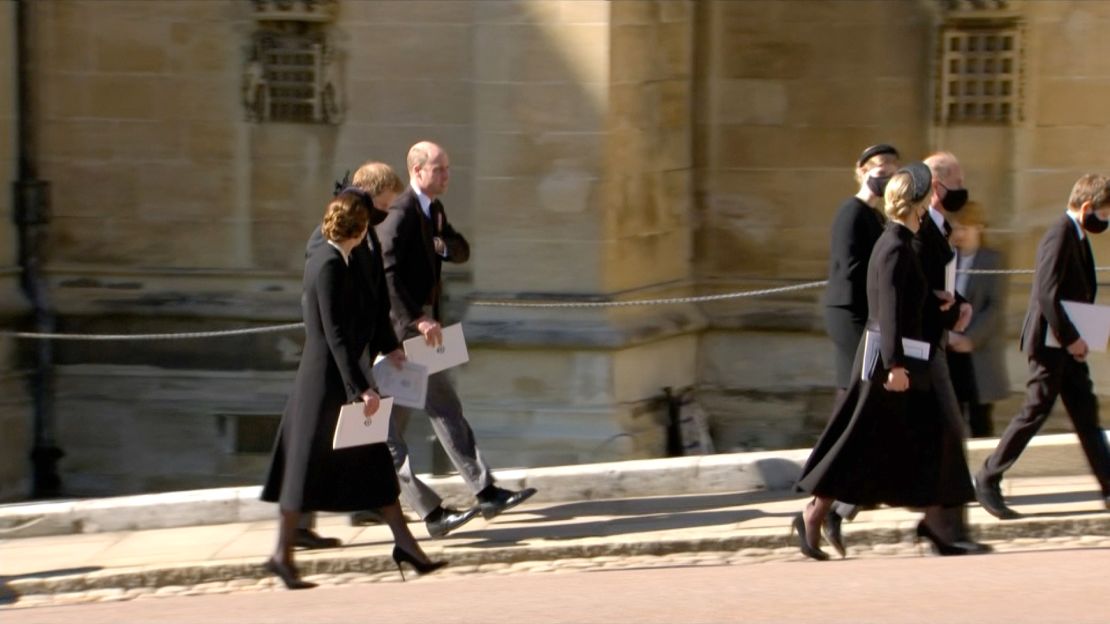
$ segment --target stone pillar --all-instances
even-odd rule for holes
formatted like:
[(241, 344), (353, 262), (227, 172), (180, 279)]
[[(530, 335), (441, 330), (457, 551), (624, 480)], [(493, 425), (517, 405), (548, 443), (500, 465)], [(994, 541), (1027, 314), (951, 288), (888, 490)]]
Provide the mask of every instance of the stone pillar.
[[(17, 176), (18, 145), (17, 138), (16, 82), (17, 76), (15, 38), (16, 21), (14, 1), (0, 4), (0, 83), (0, 186), (3, 190), (0, 194), (0, 327), (11, 328), (27, 310), (26, 298), (20, 290), (16, 228), (13, 218), (13, 183)], [(20, 499), (28, 495), (30, 478), (28, 456), (31, 446), (30, 415), (31, 411), (24, 374), (17, 369), (16, 345), (13, 339), (0, 338), (0, 395), (5, 398), (0, 404), (0, 429), (6, 433), (0, 437), (0, 501)]]
[[(568, 2), (480, 2), (475, 11), (474, 215), (471, 230), (475, 300), (506, 298), (533, 301), (606, 301), (687, 294), (690, 279), (691, 77), (692, 22), (690, 2)], [(494, 308), (471, 304), (465, 324), (472, 347), (471, 363), (460, 373), (460, 389), (483, 450), (496, 466), (572, 463), (661, 455), (664, 449), (665, 411), (657, 401), (663, 387), (693, 384), (699, 313), (690, 306), (572, 309), (546, 308)]]

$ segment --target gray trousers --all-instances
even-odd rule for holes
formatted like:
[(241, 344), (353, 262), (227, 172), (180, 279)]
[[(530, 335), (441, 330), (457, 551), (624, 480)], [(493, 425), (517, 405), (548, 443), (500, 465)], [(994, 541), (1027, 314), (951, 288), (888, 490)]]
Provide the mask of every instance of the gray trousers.
[[(424, 411), (429, 417), (433, 430), (448, 456), (475, 495), (494, 482), (490, 469), (483, 459), (476, 445), (474, 434), (464, 416), (462, 407), (449, 376), (449, 371), (442, 371), (428, 377), (427, 397)], [(404, 501), (421, 517), (425, 518), (442, 504), (442, 500), (434, 491), (418, 478), (412, 468), (408, 448), (403, 437), (404, 429), (414, 409), (395, 406), (392, 415), (388, 440)]]

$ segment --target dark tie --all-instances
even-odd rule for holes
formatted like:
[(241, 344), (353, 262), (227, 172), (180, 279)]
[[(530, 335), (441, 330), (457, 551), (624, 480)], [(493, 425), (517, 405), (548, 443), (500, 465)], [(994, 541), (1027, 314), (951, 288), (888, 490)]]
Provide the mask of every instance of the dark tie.
[(433, 236), (438, 236), (442, 230), (442, 225), (444, 218), (444, 211), (443, 206), (439, 200), (437, 199), (430, 204), (429, 210)]
[(943, 228), (944, 234), (946, 238), (950, 237), (952, 232), (952, 228), (950, 224), (945, 219), (943, 222)]

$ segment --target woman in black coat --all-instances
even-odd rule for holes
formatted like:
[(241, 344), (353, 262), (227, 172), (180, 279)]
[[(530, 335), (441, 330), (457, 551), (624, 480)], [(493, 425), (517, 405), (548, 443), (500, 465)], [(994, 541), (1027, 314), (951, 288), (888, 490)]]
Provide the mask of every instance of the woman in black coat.
[[(935, 515), (940, 506), (962, 504), (973, 499), (969, 478), (961, 488), (940, 479), (940, 454), (943, 432), (942, 416), (936, 396), (930, 389), (928, 359), (915, 359), (903, 339), (922, 341), (922, 311), (925, 306), (951, 307), (930, 290), (912, 244), (933, 187), (932, 175), (923, 163), (915, 163), (896, 172), (885, 189), (885, 212), (890, 221), (873, 248), (867, 273), (868, 331), (857, 350), (850, 384), (802, 471), (797, 488), (814, 495), (812, 502), (794, 518), (793, 527), (798, 533), (803, 554), (822, 561), (828, 557), (818, 546), (819, 532), (834, 499), (856, 504), (925, 507), (932, 509), (918, 526), (918, 533), (943, 549), (935, 530)], [(864, 369), (869, 346), (876, 359), (865, 374)], [(937, 357), (936, 344), (930, 344), (926, 358)]]
[(827, 333), (835, 345), (834, 361), (838, 396), (849, 386), (851, 366), (868, 316), (866, 281), (868, 263), (873, 247), (883, 230), (885, 219), (882, 209), (885, 185), (898, 167), (899, 154), (892, 145), (879, 144), (866, 148), (856, 162), (855, 176), (859, 189), (857, 193), (843, 202), (836, 212), (831, 228), (828, 281), (823, 297)]
[[(315, 585), (300, 579), (293, 560), (293, 541), (300, 514), (309, 511), (346, 512), (377, 508), (392, 530), (395, 541), (393, 556), (398, 565), (405, 560), (423, 573), (444, 566), (445, 562), (430, 562), (408, 529), (398, 503), (399, 487), (388, 446), (382, 443), (332, 450), (332, 442), (340, 408), (348, 402), (365, 401), (364, 413), (368, 418), (376, 411), (380, 401), (359, 364), (360, 355), (370, 346), (373, 331), (392, 331), (385, 316), (377, 314), (364, 286), (350, 262), (353, 249), (365, 241), (372, 205), (369, 196), (353, 189), (341, 192), (328, 206), (320, 230), (329, 243), (312, 248), (306, 261), (303, 284), (302, 307), (306, 339), (293, 390), (286, 405), (262, 499), (280, 504), (280, 525), (275, 553), (264, 565), (291, 589), (309, 588)], [(368, 319), (379, 319), (375, 328)]]

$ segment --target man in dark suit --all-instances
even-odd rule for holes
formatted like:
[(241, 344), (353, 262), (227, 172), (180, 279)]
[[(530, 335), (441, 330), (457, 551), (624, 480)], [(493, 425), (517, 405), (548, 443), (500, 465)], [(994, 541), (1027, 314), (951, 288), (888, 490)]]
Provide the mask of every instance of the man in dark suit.
[[(389, 313), (389, 295), (384, 275), (380, 244), (373, 226), (381, 222), (387, 214), (385, 210), (404, 188), (393, 169), (384, 163), (371, 161), (360, 166), (351, 181), (351, 186), (369, 195), (374, 207), (370, 215), (370, 226), (365, 241), (351, 250), (351, 262), (361, 286), (357, 291), (358, 296), (371, 298), (375, 303), (361, 307), (378, 311), (379, 318), (366, 320), (362, 327), (370, 333), (370, 352), (387, 354), (388, 358), (399, 365), (405, 358), (392, 328)], [(315, 513), (303, 513), (293, 539), (296, 547), (308, 549), (332, 548), (341, 545), (340, 539), (319, 536), (315, 531)], [(315, 248), (328, 244), (318, 225), (311, 235), (306, 247), (306, 258)], [(360, 523), (367, 518), (379, 519), (376, 511), (354, 513), (353, 522)], [(364, 360), (362, 364), (368, 379), (373, 380), (369, 370), (370, 362)], [(336, 193), (340, 192), (347, 183), (337, 183)]]
[[(972, 307), (963, 297), (953, 292), (954, 284), (946, 284), (946, 266), (955, 260), (955, 252), (948, 240), (951, 230), (949, 215), (960, 210), (967, 199), (962, 168), (954, 154), (939, 151), (925, 159), (933, 175), (935, 185), (929, 208), (916, 235), (914, 242), (926, 279), (931, 289), (953, 302), (946, 310), (928, 308), (923, 312), (922, 327), (925, 341), (938, 345), (938, 352), (930, 359), (930, 371), (944, 426), (944, 438), (940, 463), (942, 472), (941, 483), (958, 489), (955, 479), (966, 479), (965, 429), (944, 353), (949, 330), (963, 331), (971, 321)], [(964, 506), (926, 509), (926, 515), (937, 516), (932, 525), (945, 527), (941, 536), (955, 547), (950, 553), (972, 554), (990, 551), (989, 546), (972, 541), (968, 535)]]
[[(467, 240), (452, 227), (438, 198), (446, 191), (449, 178), (449, 159), (442, 147), (430, 142), (421, 142), (411, 147), (406, 160), (411, 183), (391, 205), (388, 216), (376, 229), (382, 244), (385, 273), (392, 305), (391, 316), (397, 336), (403, 340), (420, 335), (430, 345), (438, 345), (442, 341), (440, 308), (442, 289), (442, 262), (466, 263), (470, 252)], [(415, 475), (401, 431), (409, 413), (406, 408), (396, 407), (389, 440), (402, 491), (407, 503), (424, 519), (430, 535), (440, 538), (473, 518), (479, 511), (487, 520), (524, 501), (536, 492), (534, 487), (515, 492), (496, 486), (490, 469), (479, 453), (475, 439), (446, 370), (429, 376), (425, 409), (436, 435), (447, 454), (477, 498), (479, 505), (463, 512), (443, 507), (441, 498)]]
[[(1039, 243), (1030, 302), (1021, 335), (1021, 347), (1028, 359), (1030, 373), (1024, 405), (1000, 438), (999, 444), (976, 475), (976, 495), (983, 507), (998, 518), (1010, 520), (1021, 515), (1006, 505), (999, 486), (1004, 472), (1012, 466), (1047, 418), (1058, 395), (1062, 399), (1092, 470), (1100, 485), (1104, 505), (1110, 510), (1110, 453), (1099, 422), (1097, 398), (1094, 394), (1086, 361), (1088, 346), (1061, 305), (1062, 301), (1094, 302), (1096, 291), (1095, 266), (1088, 235), (1103, 232), (1110, 223), (1110, 177), (1086, 173), (1073, 186), (1065, 215), (1050, 227)], [(1048, 331), (1061, 347), (1051, 347), (1045, 344)]]

